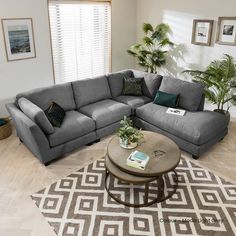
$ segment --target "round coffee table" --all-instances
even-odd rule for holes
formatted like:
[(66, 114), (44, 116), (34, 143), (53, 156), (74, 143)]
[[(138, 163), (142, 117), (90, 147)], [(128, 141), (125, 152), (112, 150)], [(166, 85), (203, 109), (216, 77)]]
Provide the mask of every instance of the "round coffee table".
[[(116, 136), (113, 137), (109, 143), (107, 149), (107, 155), (105, 161), (106, 172), (105, 183), (105, 187), (108, 193), (114, 200), (127, 206), (138, 207), (148, 206), (154, 203), (163, 201), (172, 196), (176, 191), (178, 184), (178, 177), (175, 169), (179, 163), (180, 159), (180, 151), (177, 145), (171, 140), (165, 136), (157, 133), (147, 131), (143, 131), (144, 137), (140, 144), (135, 149), (129, 150), (120, 147), (119, 142), (119, 138)], [(134, 204), (122, 200), (115, 196), (110, 190), (108, 184), (108, 179), (111, 174), (113, 177), (130, 184), (144, 184), (145, 186), (144, 203)], [(126, 163), (127, 157), (135, 150), (137, 150), (145, 153), (149, 155), (150, 159), (147, 165), (144, 170), (143, 170), (128, 166)], [(163, 175), (169, 172), (174, 172), (175, 182), (173, 186), (173, 190), (169, 192), (165, 197), (164, 194), (164, 186)], [(153, 181), (157, 181), (157, 195), (155, 199), (149, 201), (149, 183)]]

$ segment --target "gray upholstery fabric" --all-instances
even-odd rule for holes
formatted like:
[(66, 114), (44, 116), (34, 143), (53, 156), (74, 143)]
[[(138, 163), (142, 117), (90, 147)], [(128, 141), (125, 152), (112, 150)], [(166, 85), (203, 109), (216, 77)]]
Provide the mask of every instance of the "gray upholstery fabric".
[(48, 139), (51, 147), (53, 147), (67, 142), (82, 136), (91, 132), (95, 130), (95, 125), (94, 121), (90, 118), (76, 111), (68, 111), (60, 128), (55, 128), (55, 132), (52, 134), (48, 136)]
[(178, 94), (180, 95), (179, 100), (179, 107), (190, 111), (197, 111), (200, 105), (203, 93), (204, 88), (201, 84), (197, 83), (193, 83), (185, 81), (178, 79), (167, 77), (163, 77), (161, 85), (159, 89), (160, 91), (174, 94)]
[(98, 129), (106, 126), (121, 120), (125, 116), (130, 116), (131, 114), (131, 108), (127, 105), (108, 99), (98, 102), (82, 107), (79, 111), (84, 114), (92, 118), (96, 123), (96, 128)]
[(76, 104), (77, 108), (78, 109), (83, 106), (106, 99), (112, 98), (111, 97), (111, 95), (110, 90), (106, 76), (102, 76), (98, 77), (82, 80), (77, 81), (72, 83), (73, 90)]
[(209, 111), (199, 112), (188, 112), (183, 116), (179, 116), (171, 114), (166, 113), (167, 108), (151, 103), (150, 103), (136, 109), (136, 116), (153, 125), (182, 139), (197, 145), (201, 145), (207, 142), (216, 136), (220, 133), (227, 128), (227, 121), (223, 115), (213, 112)]
[(43, 110), (33, 103), (27, 99), (22, 97), (18, 100), (18, 104), (21, 110), (32, 120), (37, 124), (38, 124), (43, 131), (47, 134), (51, 134), (54, 132), (54, 128), (49, 121), (46, 116)]
[(50, 155), (48, 155), (48, 152), (50, 148), (49, 145), (48, 141), (46, 136), (38, 125), (24, 114), (22, 111), (17, 108), (15, 104), (7, 104), (6, 107), (12, 118), (17, 132), (17, 134), (19, 137), (29, 149), (36, 157), (44, 163), (45, 163), (50, 159)]
[(115, 98), (116, 101), (126, 104), (130, 106), (132, 110), (132, 114), (136, 114), (135, 113), (136, 108), (141, 106), (152, 101), (152, 99), (148, 97), (144, 96), (119, 96)]
[(181, 149), (198, 157), (206, 151), (211, 147), (218, 142), (227, 135), (228, 131), (228, 129), (227, 128), (208, 141), (208, 142), (201, 145), (198, 145), (191, 143), (176, 136), (172, 133), (167, 132), (143, 120), (139, 118), (135, 117), (134, 120), (134, 124), (138, 127), (142, 128), (142, 129), (151, 131), (159, 133), (164, 135), (172, 139)]
[(25, 97), (26, 98), (38, 106), (43, 110), (46, 110), (52, 102), (55, 102), (62, 107), (65, 111), (72, 110), (76, 109), (71, 83), (66, 83), (64, 84), (56, 85), (48, 87), (37, 89), (27, 92), (19, 94), (15, 97), (17, 102), (21, 97)]
[(142, 77), (144, 78), (143, 89), (143, 95), (144, 95), (150, 98), (154, 99), (155, 95), (161, 84), (162, 78), (162, 76), (161, 75), (149, 73), (137, 70), (133, 70), (133, 73), (134, 77), (138, 78)]
[(201, 101), (199, 106), (198, 111), (203, 111), (204, 110), (205, 102), (205, 95), (203, 94)]
[(116, 133), (120, 126), (120, 122), (120, 121), (107, 126), (100, 129), (96, 130), (97, 139), (99, 139), (111, 134)]
[(113, 99), (114, 98), (121, 95), (122, 94), (123, 86), (123, 80), (124, 76), (129, 77), (133, 77), (133, 72), (130, 70), (122, 70), (124, 71), (115, 72), (117, 73), (112, 73), (107, 75), (108, 81), (110, 88)]
[(48, 139), (37, 124), (25, 115), (22, 111), (17, 108), (15, 104), (7, 104), (6, 106), (13, 120), (17, 133), (19, 137), (29, 149), (42, 163), (46, 164), (55, 159), (61, 157), (70, 152), (84, 145), (92, 142), (96, 140), (96, 135), (95, 131), (91, 132), (80, 137), (70, 141), (58, 146), (51, 148), (49, 145)]

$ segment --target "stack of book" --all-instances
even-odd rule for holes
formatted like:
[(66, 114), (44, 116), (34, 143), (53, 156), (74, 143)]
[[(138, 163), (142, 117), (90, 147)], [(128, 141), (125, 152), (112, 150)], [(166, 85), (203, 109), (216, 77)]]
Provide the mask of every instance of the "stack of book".
[(150, 159), (148, 155), (142, 152), (135, 150), (137, 151), (132, 152), (128, 158), (127, 159), (127, 165), (132, 167), (144, 170), (149, 160)]

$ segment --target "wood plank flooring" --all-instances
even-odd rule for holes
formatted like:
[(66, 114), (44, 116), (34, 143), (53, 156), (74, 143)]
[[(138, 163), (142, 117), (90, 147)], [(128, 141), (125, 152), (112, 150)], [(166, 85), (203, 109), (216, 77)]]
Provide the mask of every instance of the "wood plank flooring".
[[(104, 157), (106, 153), (106, 147), (111, 137), (111, 135), (100, 142), (89, 147), (84, 147), (69, 155), (64, 158), (52, 163), (47, 167), (41, 164), (19, 140), (14, 132), (12, 136), (7, 139), (0, 141), (0, 235), (7, 236), (55, 236), (54, 232), (31, 200), (30, 195), (35, 192), (70, 174), (70, 173), (87, 165), (97, 159)], [(197, 164), (206, 168), (218, 175), (236, 184), (236, 121), (230, 122), (229, 133), (225, 139), (217, 144), (206, 153), (200, 157), (198, 161), (193, 160), (189, 155), (183, 152), (183, 157), (192, 160)]]

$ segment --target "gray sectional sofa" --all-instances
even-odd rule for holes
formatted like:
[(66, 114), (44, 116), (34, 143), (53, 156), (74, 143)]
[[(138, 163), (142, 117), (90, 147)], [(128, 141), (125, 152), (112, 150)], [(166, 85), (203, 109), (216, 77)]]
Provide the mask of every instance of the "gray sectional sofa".
[[(16, 95), (15, 103), (7, 104), (6, 106), (13, 120), (18, 135), (20, 139), (42, 163), (47, 164), (53, 160), (62, 156), (84, 145), (94, 142), (107, 135), (115, 132), (119, 127), (120, 120), (125, 116), (132, 117), (136, 126), (146, 130), (150, 130), (161, 133), (169, 137), (177, 143), (181, 149), (190, 153), (196, 158), (218, 141), (224, 138), (228, 130), (228, 121), (224, 115), (209, 111), (203, 111), (204, 103), (203, 89), (201, 85), (193, 83), (186, 82), (176, 79), (134, 70), (126, 70), (99, 77), (62, 84), (34, 90)], [(25, 98), (43, 110), (47, 108), (51, 102), (57, 102), (66, 112), (65, 118), (60, 128), (54, 128), (49, 132), (45, 132), (44, 128), (38, 124), (37, 120), (26, 114), (21, 110), (18, 103), (21, 98)], [(169, 114), (166, 113), (167, 107), (160, 106), (153, 103), (154, 98), (158, 89), (165, 92), (180, 94), (180, 107), (187, 110), (186, 114), (182, 117)], [(140, 77), (144, 78), (143, 89), (143, 96), (122, 96), (123, 82), (123, 76), (134, 77)]]

